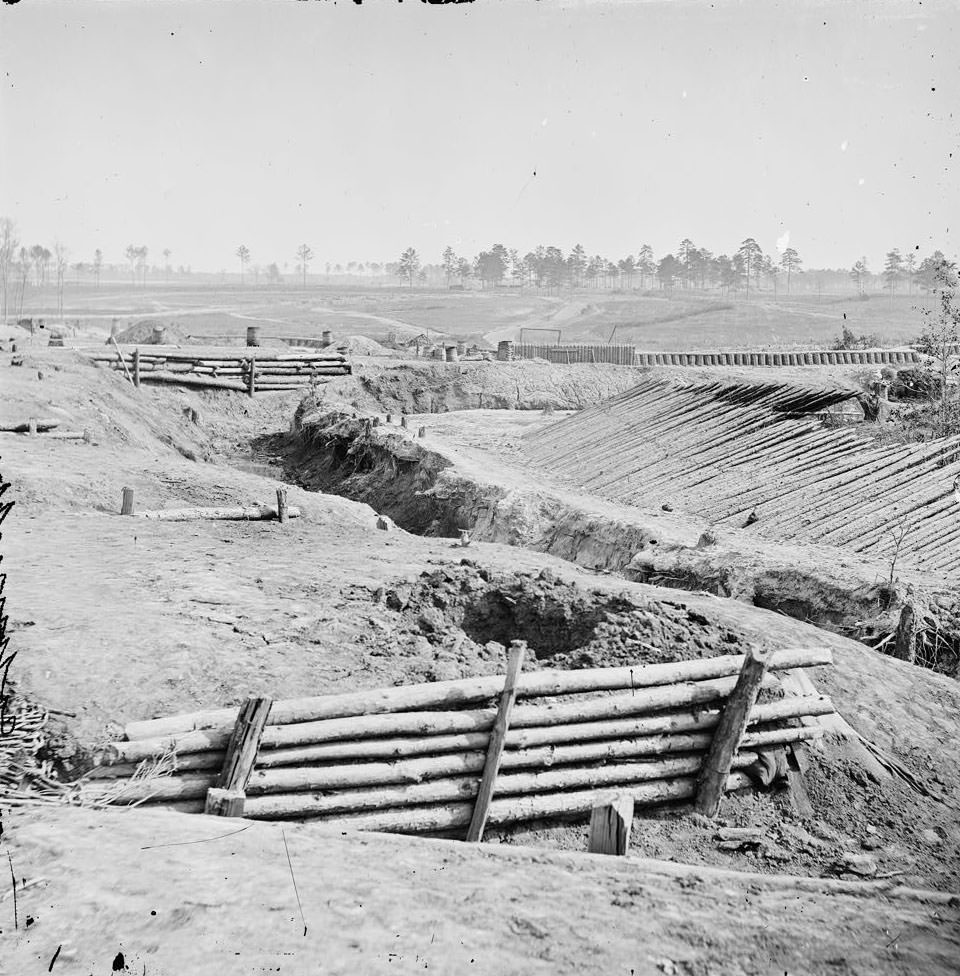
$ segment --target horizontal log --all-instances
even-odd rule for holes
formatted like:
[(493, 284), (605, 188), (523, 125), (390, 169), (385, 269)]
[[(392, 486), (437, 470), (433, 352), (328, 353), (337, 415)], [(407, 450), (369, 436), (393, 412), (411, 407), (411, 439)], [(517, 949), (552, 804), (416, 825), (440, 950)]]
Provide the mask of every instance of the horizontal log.
[(173, 373), (165, 371), (161, 372), (147, 372), (141, 377), (145, 381), (221, 389), (233, 390), (246, 393), (246, 387), (242, 382), (208, 376), (197, 376), (184, 373)]
[[(310, 746), (261, 750), (255, 767), (263, 769), (326, 762), (361, 761), (375, 759), (398, 759), (418, 756), (483, 750), (489, 738), (485, 731), (464, 734), (346, 741)], [(514, 749), (616, 739), (626, 739), (710, 730), (716, 726), (719, 716), (717, 709), (668, 713), (645, 718), (508, 730), (506, 741), (507, 755)], [(751, 713), (751, 726), (794, 718), (805, 718), (833, 713), (833, 705), (827, 697), (815, 696), (790, 696), (771, 703), (757, 705)], [(189, 771), (221, 768), (223, 752), (209, 751), (176, 755), (176, 771)], [(133, 762), (98, 766), (94, 775), (98, 778), (113, 778), (133, 775), (137, 767)]]
[[(390, 763), (371, 762), (334, 766), (285, 767), (255, 770), (248, 787), (249, 794), (321, 790), (326, 791), (391, 783), (410, 783), (480, 772), (484, 769), (485, 751), (476, 751), (443, 756), (401, 760)], [(647, 737), (639, 739), (504, 752), (501, 762), (497, 794), (509, 792), (503, 770), (571, 766), (578, 767), (585, 763), (602, 763), (617, 759), (656, 757), (683, 752), (702, 753), (710, 746), (710, 734), (692, 733), (673, 736)], [(798, 728), (755, 733), (751, 741), (754, 746), (768, 746), (812, 739), (823, 733), (820, 729)], [(663, 775), (675, 775), (664, 766)], [(654, 762), (644, 764), (645, 768), (656, 766)], [(663, 764), (673, 761), (660, 759)], [(649, 778), (660, 778), (658, 773)]]
[(244, 352), (233, 355), (220, 354), (213, 358), (208, 354), (182, 350), (172, 350), (163, 354), (169, 361), (185, 361), (196, 362), (200, 361), (237, 362), (248, 361), (253, 357), (257, 363), (290, 363), (305, 362), (339, 364), (344, 364), (348, 361), (345, 356), (336, 353), (314, 352), (266, 352), (260, 347), (245, 347)]
[[(380, 788), (397, 784), (433, 786), (435, 793), (430, 794), (428, 790), (414, 791), (413, 796), (431, 796), (429, 802), (476, 795), (485, 759), (485, 752), (445, 758), (442, 770), (430, 761), (409, 761), (399, 773), (383, 764), (359, 764), (338, 767), (272, 770), (254, 773), (247, 787), (247, 796), (317, 792), (335, 795), (339, 791), (370, 787)], [(502, 773), (497, 777), (496, 796), (658, 780), (697, 774), (705, 754), (701, 753), (631, 763), (580, 765), (544, 770)], [(114, 802), (126, 804), (200, 798), (217, 782), (218, 772), (172, 776), (157, 776), (125, 781), (120, 789), (113, 787)], [(734, 760), (738, 769), (757, 762), (757, 752), (742, 750)], [(91, 800), (103, 795), (102, 786), (83, 786), (80, 792)]]
[[(280, 701), (275, 701), (268, 724), (277, 725), (472, 704), (495, 698), (503, 688), (503, 677), (495, 675)], [(563, 671), (547, 670), (524, 672), (519, 679), (518, 698), (644, 688), (737, 675), (743, 663), (744, 655), (726, 655), (719, 657), (661, 664)], [(197, 730), (229, 731), (236, 721), (237, 708), (225, 708), (129, 723), (124, 729), (128, 741)], [(827, 648), (793, 648), (775, 652), (769, 669), (773, 671), (831, 664), (833, 655)]]
[[(491, 729), (496, 713), (495, 707), (460, 711), (431, 711), (376, 714), (267, 727), (262, 742), (264, 748), (299, 745), (400, 734), (417, 735), (485, 731)], [(734, 687), (736, 678), (724, 678), (641, 689), (628, 696), (611, 696), (547, 705), (517, 705), (511, 716), (511, 728), (571, 723), (643, 714), (647, 712), (715, 702), (725, 697)], [(171, 752), (193, 752), (225, 748), (230, 730), (205, 730), (111, 744), (107, 751), (114, 761), (137, 761)], [(767, 677), (764, 687), (775, 688), (775, 678)]]
[[(472, 817), (473, 803), (469, 802), (384, 810), (376, 813), (326, 817), (322, 818), (327, 825), (345, 830), (380, 831), (420, 834), (444, 831), (467, 825)], [(550, 818), (585, 818), (589, 815), (597, 796), (596, 790), (567, 792), (504, 798), (491, 802), (487, 825), (495, 825)], [(670, 780), (648, 782), (617, 791), (630, 795), (638, 807), (688, 800), (695, 794), (695, 780), (690, 776)], [(731, 791), (751, 786), (749, 777), (739, 771), (728, 779), (727, 790)], [(301, 819), (312, 819), (310, 803), (305, 801), (299, 804), (300, 809), (294, 815)], [(254, 807), (261, 798), (251, 799)]]
[[(252, 798), (244, 814), (257, 819), (280, 819), (302, 815), (306, 799), (312, 816), (357, 813), (418, 805), (470, 800), (477, 796), (480, 780), (474, 776), (437, 780), (409, 785), (323, 794), (281, 793), (265, 794)], [(700, 766), (700, 757), (687, 757), (660, 763), (651, 763), (498, 776), (494, 797), (500, 798), (534, 793), (545, 794), (575, 787), (598, 788), (617, 785), (644, 783), (697, 774)], [(755, 761), (755, 753), (743, 757), (743, 766)]]
[[(24, 433), (28, 433), (30, 429), (30, 421), (23, 421), (17, 422), (0, 423), (0, 432)], [(52, 430), (60, 425), (60, 420), (51, 418), (37, 418), (35, 422), (36, 426), (35, 429), (39, 432)]]
[[(264, 505), (217, 507), (205, 507), (139, 511), (135, 513), (135, 517), (157, 520), (172, 521), (217, 520), (269, 520), (278, 518), (276, 506)], [(287, 512), (288, 517), (300, 517), (302, 513), (298, 507), (288, 507)]]
[[(516, 729), (512, 729), (507, 740), (507, 748), (528, 748), (544, 745), (578, 742), (635, 736), (697, 731), (715, 728), (719, 719), (719, 709), (697, 709), (692, 711), (680, 711), (639, 718)], [(755, 706), (751, 714), (751, 725), (797, 717), (826, 715), (835, 712), (831, 701), (827, 696), (806, 695), (802, 696), (789, 696), (780, 700)]]

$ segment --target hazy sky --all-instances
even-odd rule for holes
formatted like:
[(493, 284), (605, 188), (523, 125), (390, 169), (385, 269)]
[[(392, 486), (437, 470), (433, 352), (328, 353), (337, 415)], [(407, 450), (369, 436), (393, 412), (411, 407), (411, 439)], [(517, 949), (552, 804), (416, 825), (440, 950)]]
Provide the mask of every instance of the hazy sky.
[(471, 4), (436, 6), (415, 2), (175, 2), (26, 0), (0, 9), (0, 214), (13, 216), (27, 242), (66, 242), (73, 260), (88, 260), (99, 246), (108, 261), (122, 260), (126, 244), (147, 244), (153, 261), (168, 246), (174, 264), (234, 269), (236, 245), (246, 242), (256, 263), (294, 263), (298, 242), (313, 246), (316, 270), (326, 261), (393, 260), (410, 244), (434, 262), (448, 243), (469, 256), (497, 241), (525, 252), (540, 242), (620, 258), (649, 241), (659, 257), (686, 236), (719, 254), (751, 235), (770, 253), (789, 238), (809, 266), (849, 266), (863, 253), (876, 271), (889, 247), (960, 250), (960, 3), (802, 2), (550, 2), (479, 0)]

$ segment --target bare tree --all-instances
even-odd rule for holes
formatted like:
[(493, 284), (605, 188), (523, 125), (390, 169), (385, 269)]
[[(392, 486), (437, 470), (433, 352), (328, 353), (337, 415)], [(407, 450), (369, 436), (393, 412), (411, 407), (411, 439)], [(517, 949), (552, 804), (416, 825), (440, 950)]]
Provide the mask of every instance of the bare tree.
[(65, 278), (65, 273), (68, 267), (68, 249), (60, 242), (55, 240), (54, 245), (55, 268), (57, 296), (58, 314), (59, 319), (63, 322), (63, 297)]
[(401, 278), (406, 278), (412, 287), (414, 281), (420, 269), (420, 259), (415, 249), (411, 247), (404, 251), (400, 258), (398, 273)]
[(241, 282), (241, 286), (244, 284), (245, 268), (250, 259), (250, 251), (245, 244), (241, 244), (237, 249), (235, 253), (239, 260), (240, 264)]
[(146, 280), (148, 265), (147, 261), (148, 253), (148, 249), (146, 245), (142, 245), (135, 249), (136, 263), (136, 267), (142, 278), (143, 287), (146, 288)]
[(130, 270), (132, 282), (135, 284), (136, 280), (136, 268), (138, 256), (138, 248), (131, 244), (126, 247), (125, 256), (130, 266)]
[(303, 288), (306, 289), (306, 276), (309, 263), (313, 258), (313, 253), (308, 244), (304, 243), (298, 247), (296, 254), (300, 262), (299, 266), (302, 273)]
[(951, 262), (944, 259), (933, 269), (933, 292), (939, 307), (925, 308), (920, 310), (926, 321), (926, 327), (918, 342), (921, 351), (933, 358), (932, 367), (937, 377), (936, 393), (940, 425), (940, 436), (947, 437), (952, 433), (956, 419), (952, 416), (955, 406), (952, 401), (950, 382), (957, 353), (960, 348), (960, 306), (957, 301), (958, 275)]
[(100, 284), (100, 280), (103, 263), (103, 256), (102, 252), (99, 248), (95, 250), (93, 265), (93, 267), (95, 274), (97, 287), (99, 288)]
[(24, 298), (32, 264), (30, 253), (25, 246), (19, 249), (19, 257), (17, 262), (18, 278), (17, 318), (22, 318)]
[(11, 276), (14, 270), (19, 246), (15, 222), (10, 218), (4, 216), (0, 221), (0, 288), (2, 288), (2, 317), (5, 325), (7, 321), (9, 305), (9, 292), (11, 281)]
[(165, 283), (169, 283), (169, 275), (171, 270), (170, 263), (170, 258), (172, 253), (169, 248), (165, 248), (162, 253), (164, 261), (164, 269)]
[(741, 258), (744, 264), (746, 288), (746, 297), (749, 301), (749, 283), (751, 274), (758, 276), (762, 264), (763, 252), (754, 238), (747, 238), (741, 244), (737, 253)]
[(786, 273), (787, 292), (788, 296), (790, 292), (790, 287), (791, 275), (799, 271), (803, 262), (795, 248), (787, 247), (782, 254), (780, 262), (781, 266)]

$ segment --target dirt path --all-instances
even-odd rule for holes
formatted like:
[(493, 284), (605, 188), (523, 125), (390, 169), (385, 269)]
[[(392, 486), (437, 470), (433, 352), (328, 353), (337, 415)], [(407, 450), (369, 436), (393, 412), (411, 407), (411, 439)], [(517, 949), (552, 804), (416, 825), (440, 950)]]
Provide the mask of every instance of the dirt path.
[(9, 849), (17, 878), (36, 883), (18, 893), (20, 925), (32, 918), (30, 928), (12, 933), (12, 900), (5, 889), (3, 972), (25, 976), (44, 973), (59, 948), (55, 972), (121, 972), (166, 976), (212, 972), (232, 973), (474, 973), (489, 976), (590, 973), (637, 974), (935, 974), (954, 972), (960, 948), (960, 906), (870, 894), (859, 884), (781, 890), (773, 879), (638, 859), (591, 856), (331, 832), (321, 828), (255, 824), (175, 814), (37, 810), (16, 819)]

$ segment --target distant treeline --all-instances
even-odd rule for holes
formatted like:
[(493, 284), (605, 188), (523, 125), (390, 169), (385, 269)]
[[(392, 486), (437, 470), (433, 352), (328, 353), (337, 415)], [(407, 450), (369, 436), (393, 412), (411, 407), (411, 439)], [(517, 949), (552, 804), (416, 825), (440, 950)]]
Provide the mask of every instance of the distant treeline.
[[(322, 273), (326, 278), (347, 276), (453, 289), (527, 287), (555, 291), (574, 288), (708, 292), (749, 297), (751, 292), (856, 292), (864, 298), (877, 291), (932, 291), (936, 269), (944, 267), (953, 275), (957, 267), (938, 250), (921, 259), (915, 248), (889, 250), (882, 270), (873, 274), (863, 256), (848, 269), (804, 269), (800, 252), (789, 246), (767, 255), (754, 238), (747, 238), (732, 252), (717, 254), (685, 237), (675, 251), (657, 257), (649, 244), (642, 245), (637, 252), (616, 260), (591, 254), (579, 243), (566, 255), (559, 247), (540, 245), (522, 255), (498, 243), (472, 257), (458, 255), (450, 245), (443, 251), (440, 263), (423, 263), (414, 247), (407, 248), (394, 263), (351, 261), (345, 264), (325, 262)], [(185, 278), (226, 283), (233, 272), (195, 273), (189, 265), (172, 265), (172, 249), (161, 250), (162, 264), (150, 263), (150, 250), (144, 245), (129, 244), (121, 262), (106, 263), (101, 249), (96, 249), (88, 260), (73, 260), (65, 245), (56, 240), (51, 246), (21, 242), (14, 221), (0, 216), (0, 283), (3, 317), (22, 311), (24, 297), (29, 287), (55, 286), (60, 308), (66, 282), (100, 285), (101, 280), (126, 280), (141, 286)], [(245, 243), (235, 249), (241, 283), (282, 285), (290, 281), (303, 287), (316, 282), (319, 273), (310, 244), (302, 243), (295, 248), (295, 262), (258, 264)]]

